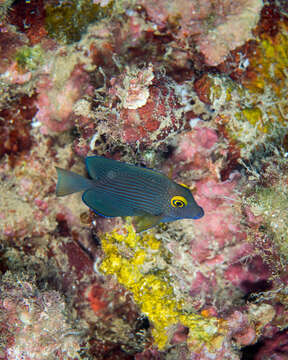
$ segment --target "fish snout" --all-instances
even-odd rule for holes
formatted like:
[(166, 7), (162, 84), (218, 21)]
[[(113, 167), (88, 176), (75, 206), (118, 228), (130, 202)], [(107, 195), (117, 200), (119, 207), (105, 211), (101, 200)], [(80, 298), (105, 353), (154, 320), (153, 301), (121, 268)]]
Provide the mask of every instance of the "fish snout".
[(195, 215), (194, 219), (199, 219), (203, 217), (204, 215), (204, 211), (202, 207), (200, 207), (198, 209), (198, 213)]

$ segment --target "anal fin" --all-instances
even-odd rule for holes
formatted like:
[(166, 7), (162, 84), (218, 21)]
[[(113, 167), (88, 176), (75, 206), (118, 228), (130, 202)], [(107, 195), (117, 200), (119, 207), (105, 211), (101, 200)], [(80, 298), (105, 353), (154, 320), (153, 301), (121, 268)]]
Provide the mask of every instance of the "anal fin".
[(144, 214), (146, 215), (136, 216), (134, 217), (132, 221), (133, 226), (136, 232), (138, 233), (149, 229), (155, 226), (160, 223), (163, 217), (162, 215), (158, 215), (156, 216), (149, 214)]

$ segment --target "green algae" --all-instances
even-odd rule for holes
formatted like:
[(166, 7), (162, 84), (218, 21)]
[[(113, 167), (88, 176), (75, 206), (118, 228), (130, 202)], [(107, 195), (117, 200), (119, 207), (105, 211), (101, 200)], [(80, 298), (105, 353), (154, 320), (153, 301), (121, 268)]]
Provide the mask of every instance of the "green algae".
[(6, 21), (5, 20), (5, 19), (10, 8), (14, 1), (15, 0), (5, 0), (0, 2), (0, 22)]
[(48, 4), (45, 9), (46, 13), (45, 24), (46, 29), (50, 37), (55, 39), (64, 43), (72, 43), (80, 40), (81, 36), (86, 30), (89, 24), (98, 21), (111, 15), (113, 9), (114, 1), (110, 1), (104, 8), (98, 4), (94, 4), (92, 0), (65, 0), (58, 2), (58, 5), (52, 4)]
[(26, 46), (24, 46), (17, 51), (16, 56), (16, 61), (19, 68), (23, 70), (30, 70), (28, 71), (36, 70), (40, 65), (44, 63), (44, 51), (42, 47), (38, 44), (32, 47)]

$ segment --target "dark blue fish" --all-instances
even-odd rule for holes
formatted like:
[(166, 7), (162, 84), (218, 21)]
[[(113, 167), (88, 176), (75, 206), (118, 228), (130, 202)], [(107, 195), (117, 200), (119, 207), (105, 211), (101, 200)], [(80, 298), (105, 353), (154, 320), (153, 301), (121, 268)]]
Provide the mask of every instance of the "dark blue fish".
[(186, 218), (193, 219), (199, 219), (204, 215), (204, 211), (195, 201), (191, 192), (186, 186), (180, 185), (171, 180), (165, 175), (156, 171), (142, 167), (132, 165), (98, 156), (86, 157), (86, 168), (91, 179), (86, 178), (75, 173), (63, 169), (57, 168), (58, 180), (56, 190), (57, 196), (64, 196), (75, 192), (84, 191), (82, 198), (84, 203), (98, 214), (106, 217), (131, 216), (137, 217), (134, 223), (137, 232), (145, 230), (161, 222), (168, 222)]

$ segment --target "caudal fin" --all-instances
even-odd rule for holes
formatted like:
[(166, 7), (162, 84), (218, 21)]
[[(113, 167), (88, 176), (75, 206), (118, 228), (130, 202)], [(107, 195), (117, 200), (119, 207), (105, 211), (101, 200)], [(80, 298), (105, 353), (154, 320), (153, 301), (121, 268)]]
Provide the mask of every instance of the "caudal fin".
[(90, 187), (91, 187), (91, 180), (88, 179), (84, 177), (73, 172), (56, 167), (58, 178), (57, 184), (56, 187), (56, 195), (59, 196), (64, 196), (73, 193), (85, 190)]

